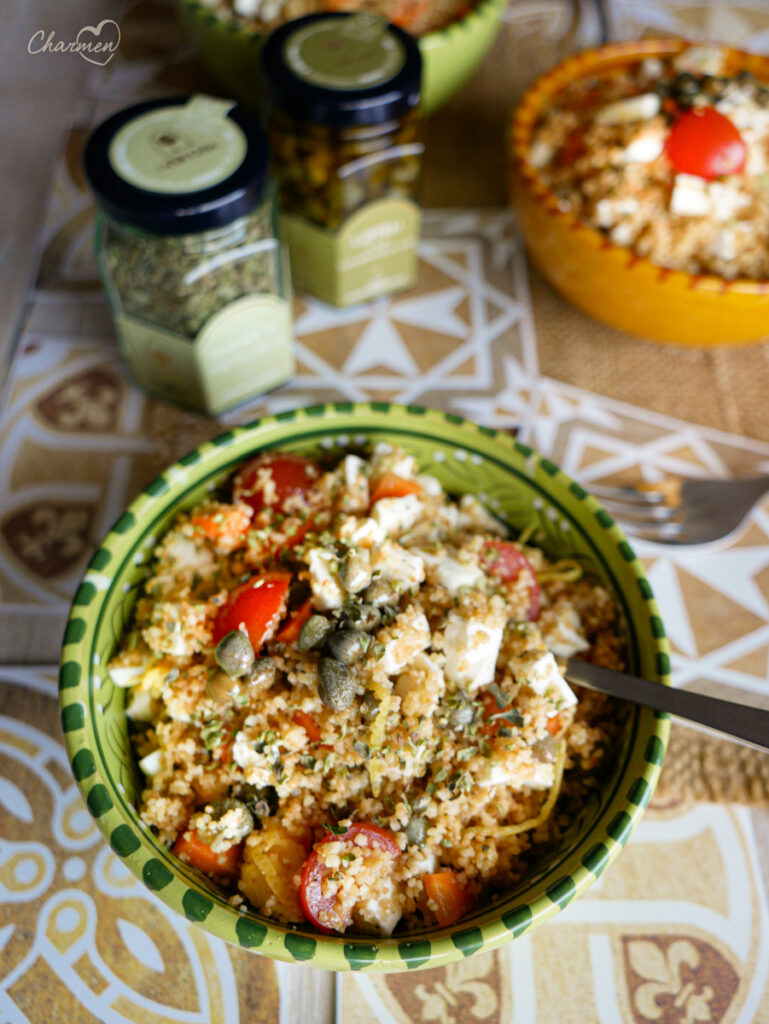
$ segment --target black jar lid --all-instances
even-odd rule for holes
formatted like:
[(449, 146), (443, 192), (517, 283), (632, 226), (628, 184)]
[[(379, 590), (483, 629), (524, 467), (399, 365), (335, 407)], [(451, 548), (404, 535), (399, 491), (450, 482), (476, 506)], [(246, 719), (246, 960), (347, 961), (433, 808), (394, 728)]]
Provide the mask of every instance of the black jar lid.
[(417, 41), (399, 28), (366, 13), (330, 12), (310, 15), (285, 24), (272, 33), (264, 45), (262, 56), (263, 68), (272, 104), (287, 115), (303, 122), (340, 127), (375, 125), (394, 120), (419, 104), (422, 62)]
[(84, 152), (84, 171), (101, 208), (118, 221), (161, 235), (194, 233), (223, 226), (250, 212), (263, 195), (267, 173), (268, 147), (258, 123), (231, 102), (200, 95), (150, 100), (123, 110), (103, 122), (90, 136)]

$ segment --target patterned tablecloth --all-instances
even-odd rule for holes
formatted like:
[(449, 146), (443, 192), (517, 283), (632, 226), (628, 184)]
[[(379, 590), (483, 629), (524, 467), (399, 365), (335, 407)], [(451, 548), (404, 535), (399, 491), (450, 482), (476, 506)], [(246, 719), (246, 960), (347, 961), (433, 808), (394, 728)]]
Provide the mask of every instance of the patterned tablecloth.
[[(434, 405), (488, 424), (512, 428), (583, 483), (769, 472), (769, 444), (681, 421), (602, 396), (542, 372), (539, 330), (553, 297), (532, 286), (510, 214), (502, 209), (427, 212), (417, 287), (409, 294), (342, 312), (300, 298), (296, 305), (298, 373), (291, 385), (215, 423), (147, 398), (133, 387), (121, 362), (91, 256), (92, 210), (77, 163), (84, 131), (74, 129), (58, 169), (29, 314), (13, 361), (0, 417), (0, 671), (0, 1024), (105, 1022), (299, 1024), (445, 1022), (449, 1024), (769, 1023), (769, 811), (757, 806), (685, 802), (674, 794), (655, 800), (619, 861), (586, 894), (547, 926), (501, 950), (444, 968), (389, 977), (356, 974), (333, 979), (305, 968), (278, 964), (224, 944), (171, 913), (125, 871), (103, 841), (78, 796), (59, 735), (54, 664), (68, 602), (93, 546), (129, 500), (163, 465), (231, 422), (329, 399), (393, 401)], [(769, 707), (769, 504), (762, 504), (733, 538), (706, 550), (676, 550), (638, 543), (672, 641), (674, 684)], [(126, 100), (107, 82), (94, 103), (94, 120)], [(631, 5), (616, 3), (613, 17), (632, 17)]]

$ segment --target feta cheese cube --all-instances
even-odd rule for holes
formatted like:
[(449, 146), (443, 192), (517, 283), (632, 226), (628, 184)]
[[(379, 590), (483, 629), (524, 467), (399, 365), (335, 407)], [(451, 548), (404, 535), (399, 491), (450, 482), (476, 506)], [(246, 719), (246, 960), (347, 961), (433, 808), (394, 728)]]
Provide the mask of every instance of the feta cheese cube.
[(336, 577), (336, 557), (334, 553), (320, 548), (315, 548), (310, 551), (307, 559), (310, 583), (315, 607), (321, 611), (341, 608), (345, 599), (345, 593)]
[(365, 923), (375, 926), (380, 933), (385, 936), (391, 936), (402, 915), (402, 895), (398, 886), (391, 875), (385, 874), (377, 878), (376, 894), (365, 901), (359, 902), (354, 909), (354, 916), (362, 919)]
[(431, 475), (425, 474), (419, 474), (415, 479), (422, 489), (425, 494), (430, 497), (439, 497), (443, 494), (443, 490), (442, 486), (437, 478)]
[(461, 561), (447, 553), (438, 554), (417, 549), (412, 549), (418, 553), (425, 563), (427, 576), (431, 583), (445, 587), (451, 594), (455, 594), (463, 587), (475, 587), (484, 581), (485, 575), (478, 563), (477, 556), (467, 561)]
[(378, 442), (374, 447), (371, 459), (371, 473), (375, 477), (385, 472), (390, 472), (407, 479), (413, 478), (417, 468), (417, 463), (415, 458), (392, 445), (386, 442)]
[(711, 211), (711, 203), (707, 188), (707, 182), (702, 178), (687, 174), (676, 174), (673, 191), (670, 202), (670, 210), (673, 214), (683, 216), (705, 216)]
[(115, 685), (121, 688), (125, 688), (133, 686), (144, 672), (144, 661), (132, 664), (125, 663), (123, 664), (113, 661), (109, 666), (108, 670), (110, 678)]
[(388, 675), (397, 675), (421, 652), (429, 648), (431, 637), (428, 621), (423, 611), (410, 607), (396, 617), (390, 629), (392, 637), (385, 642), (385, 651), (376, 664)]
[(447, 679), (456, 685), (474, 689), (486, 685), (494, 680), (496, 663), (504, 628), (504, 615), (494, 612), (476, 612), (469, 616), (461, 614), (457, 609), (449, 613), (444, 636), (444, 648), (446, 659), (444, 670)]
[(594, 119), (596, 123), (608, 125), (623, 124), (638, 120), (646, 120), (655, 116), (661, 108), (661, 99), (657, 94), (652, 92), (626, 98), (609, 104), (598, 111)]
[(555, 149), (552, 144), (541, 139), (538, 139), (534, 141), (529, 150), (528, 159), (532, 166), (539, 169), (545, 167), (552, 159), (555, 153)]
[(358, 546), (367, 548), (382, 543), (385, 538), (385, 530), (371, 517), (359, 518), (352, 516), (346, 516), (340, 523), (337, 529), (337, 534), (340, 539), (347, 540)]
[(726, 54), (722, 48), (715, 46), (692, 46), (675, 57), (673, 63), (677, 71), (687, 71), (696, 75), (704, 75), (721, 76), (723, 73)]
[(476, 777), (477, 783), (484, 787), (503, 785), (518, 789), (526, 787), (539, 790), (548, 789), (552, 786), (554, 779), (554, 768), (552, 764), (528, 761), (512, 761), (508, 759), (496, 759), (492, 757), (487, 764)]
[(372, 510), (372, 516), (387, 535), (392, 536), (398, 536), (416, 523), (421, 516), (423, 507), (419, 498), (414, 493), (401, 497), (383, 498), (376, 502)]
[(720, 182), (714, 181), (709, 184), (708, 192), (711, 200), (712, 212), (716, 220), (723, 222), (732, 219), (736, 213), (750, 202), (750, 197), (732, 182)]
[(554, 707), (553, 715), (562, 708), (576, 705), (577, 699), (558, 669), (555, 658), (551, 652), (542, 650), (533, 650), (510, 659), (510, 667), (517, 681), (529, 686), (534, 692), (553, 701)]
[(419, 552), (408, 550), (394, 541), (385, 540), (381, 545), (373, 550), (371, 556), (371, 565), (373, 573), (378, 573), (378, 578), (400, 585), (405, 588), (416, 587), (425, 580), (425, 570), (423, 560)]
[(574, 608), (567, 608), (562, 610), (554, 623), (549, 623), (542, 631), (542, 638), (547, 648), (557, 657), (568, 658), (580, 652), (588, 650), (590, 645), (581, 632), (582, 626), (579, 614)]
[(130, 702), (126, 708), (126, 716), (134, 722), (150, 722), (154, 719), (153, 700), (152, 695), (149, 690), (142, 688), (138, 688), (133, 690), (130, 698)]
[(159, 773), (162, 766), (162, 756), (160, 750), (154, 750), (138, 761), (138, 765), (144, 775), (150, 777)]
[(161, 563), (168, 563), (170, 570), (175, 572), (189, 568), (203, 577), (210, 575), (214, 569), (214, 555), (209, 547), (180, 533), (176, 532), (171, 535), (164, 545), (161, 557)]
[(657, 159), (662, 153), (664, 146), (664, 134), (662, 130), (656, 131), (647, 130), (640, 133), (630, 142), (621, 155), (621, 162), (626, 163), (650, 163)]

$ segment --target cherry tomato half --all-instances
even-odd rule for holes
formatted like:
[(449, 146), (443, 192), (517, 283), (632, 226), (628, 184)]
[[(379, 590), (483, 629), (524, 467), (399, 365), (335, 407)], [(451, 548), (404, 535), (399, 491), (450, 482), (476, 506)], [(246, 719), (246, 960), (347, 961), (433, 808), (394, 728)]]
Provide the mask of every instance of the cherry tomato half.
[[(356, 836), (362, 834), (368, 838), (368, 848), (376, 847), (396, 857), (401, 851), (393, 835), (387, 830), (370, 823), (355, 823), (342, 835), (331, 834), (315, 845), (303, 867), (299, 897), (302, 910), (306, 918), (320, 931), (326, 934), (331, 934), (335, 931), (344, 932), (351, 920), (351, 912), (341, 921), (342, 927), (336, 930), (322, 923), (321, 917), (338, 916), (335, 912), (335, 898), (323, 895), (322, 884), (331, 872), (320, 860), (317, 850), (328, 842), (340, 842), (352, 845)], [(359, 847), (355, 849), (367, 849)]]
[[(318, 469), (311, 460), (298, 455), (288, 454), (272, 454), (266, 453), (248, 462), (236, 477), (234, 488), (234, 496), (236, 500), (244, 502), (252, 507), (256, 513), (268, 506), (278, 512), (283, 512), (288, 498), (297, 495), (305, 495), (311, 488), (318, 476)], [(267, 492), (270, 501), (265, 501), (265, 492), (260, 484), (264, 470), (269, 473), (274, 487), (269, 487)]]
[(254, 650), (258, 652), (266, 641), (273, 636), (284, 614), (291, 576), (288, 572), (272, 571), (257, 574), (232, 592), (227, 603), (219, 611), (213, 627), (213, 640), (216, 644), (231, 631), (239, 629), (243, 623)]
[(723, 175), (740, 173), (745, 167), (747, 151), (739, 131), (732, 121), (712, 107), (698, 107), (689, 110), (675, 121), (665, 144), (665, 151), (676, 172), (688, 174), (711, 180)]
[(486, 543), (481, 553), (481, 565), (486, 571), (504, 581), (511, 582), (517, 580), (522, 571), (528, 574), (529, 606), (527, 617), (531, 622), (538, 617), (541, 607), (541, 591), (535, 571), (529, 561), (517, 546), (508, 541), (497, 540)]

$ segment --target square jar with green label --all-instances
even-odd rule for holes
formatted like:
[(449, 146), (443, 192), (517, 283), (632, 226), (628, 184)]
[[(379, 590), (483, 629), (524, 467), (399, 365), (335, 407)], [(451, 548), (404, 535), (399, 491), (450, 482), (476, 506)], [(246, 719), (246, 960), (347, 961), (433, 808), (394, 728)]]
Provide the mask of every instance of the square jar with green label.
[(282, 233), (290, 253), (293, 279), (297, 287), (337, 306), (347, 306), (410, 288), (415, 283), (420, 225), (419, 188), (423, 147), (420, 136), (421, 59), (417, 43), (404, 31), (368, 14), (330, 13), (301, 18), (278, 29), (266, 42), (262, 55), (270, 107), (268, 130), (273, 171), (278, 183)]
[(86, 173), (100, 207), (96, 236), (97, 259), (112, 310), (121, 348), (138, 384), (154, 394), (213, 416), (287, 382), (295, 373), (290, 278), (278, 227), (274, 185), (269, 181), (267, 143), (258, 125), (227, 101), (201, 96), (141, 103), (110, 118), (89, 139), (84, 157)]

